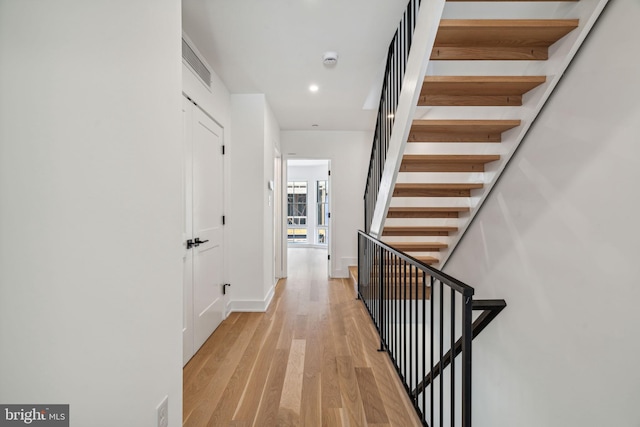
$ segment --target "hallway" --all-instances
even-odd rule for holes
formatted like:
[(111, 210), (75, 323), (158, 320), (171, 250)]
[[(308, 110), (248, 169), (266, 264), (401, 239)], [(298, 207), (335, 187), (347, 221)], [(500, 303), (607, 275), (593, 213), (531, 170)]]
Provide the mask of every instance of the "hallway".
[(377, 351), (378, 339), (364, 306), (355, 298), (352, 281), (345, 279), (327, 279), (326, 250), (294, 248), (289, 250), (289, 277), (278, 284), (273, 301), (266, 313), (232, 313), (213, 334), (184, 369), (184, 426), (208, 426), (416, 426), (420, 425), (386, 354)]

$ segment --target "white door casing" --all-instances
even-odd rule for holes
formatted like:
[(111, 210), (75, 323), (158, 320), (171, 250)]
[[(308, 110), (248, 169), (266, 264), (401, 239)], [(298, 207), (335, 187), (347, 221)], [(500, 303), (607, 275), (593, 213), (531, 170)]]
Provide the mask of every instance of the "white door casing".
[(183, 365), (189, 361), (194, 353), (193, 307), (193, 251), (187, 248), (186, 242), (193, 239), (193, 191), (192, 158), (193, 154), (192, 125), (192, 111), (193, 105), (184, 97), (182, 109), (183, 117), (183, 151), (184, 155), (183, 168), (183, 233), (182, 231), (183, 243)]
[(332, 250), (332, 235), (331, 231), (332, 225), (332, 217), (331, 213), (332, 209), (331, 198), (332, 191), (331, 184), (331, 162), (329, 159), (327, 162), (328, 169), (327, 170), (327, 207), (329, 214), (327, 222), (326, 237), (327, 250), (328, 256), (327, 271), (327, 275), (330, 279), (332, 276), (332, 262), (331, 258)]

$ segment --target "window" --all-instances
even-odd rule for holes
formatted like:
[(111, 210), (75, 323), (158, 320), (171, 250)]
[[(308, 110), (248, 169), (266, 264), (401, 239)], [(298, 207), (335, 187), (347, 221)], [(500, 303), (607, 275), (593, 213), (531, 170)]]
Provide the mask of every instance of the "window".
[(317, 226), (327, 226), (329, 217), (328, 204), (327, 181), (317, 181)]
[(316, 244), (327, 245), (327, 231), (329, 216), (328, 201), (327, 180), (322, 181), (317, 181), (316, 185), (317, 225), (316, 240)]
[(290, 181), (288, 184), (287, 198), (288, 196), (287, 221), (289, 226), (288, 231), (288, 242), (307, 242), (307, 182)]
[(301, 229), (297, 228), (288, 228), (287, 232), (288, 236), (288, 242), (295, 243), (303, 243), (307, 242), (307, 229), (305, 228)]

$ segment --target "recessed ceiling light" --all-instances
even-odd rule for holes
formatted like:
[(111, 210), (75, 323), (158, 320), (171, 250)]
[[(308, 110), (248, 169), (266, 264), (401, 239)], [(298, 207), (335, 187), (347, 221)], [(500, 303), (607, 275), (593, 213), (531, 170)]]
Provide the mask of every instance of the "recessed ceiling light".
[(309, 90), (314, 93), (317, 92), (318, 92), (319, 88), (316, 84), (313, 84), (309, 86)]

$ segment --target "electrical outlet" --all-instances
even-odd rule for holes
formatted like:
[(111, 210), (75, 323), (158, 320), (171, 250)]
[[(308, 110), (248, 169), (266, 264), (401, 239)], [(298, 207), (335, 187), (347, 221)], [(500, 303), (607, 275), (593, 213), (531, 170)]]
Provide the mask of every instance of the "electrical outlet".
[(165, 396), (161, 403), (157, 406), (157, 427), (168, 427), (168, 396)]

